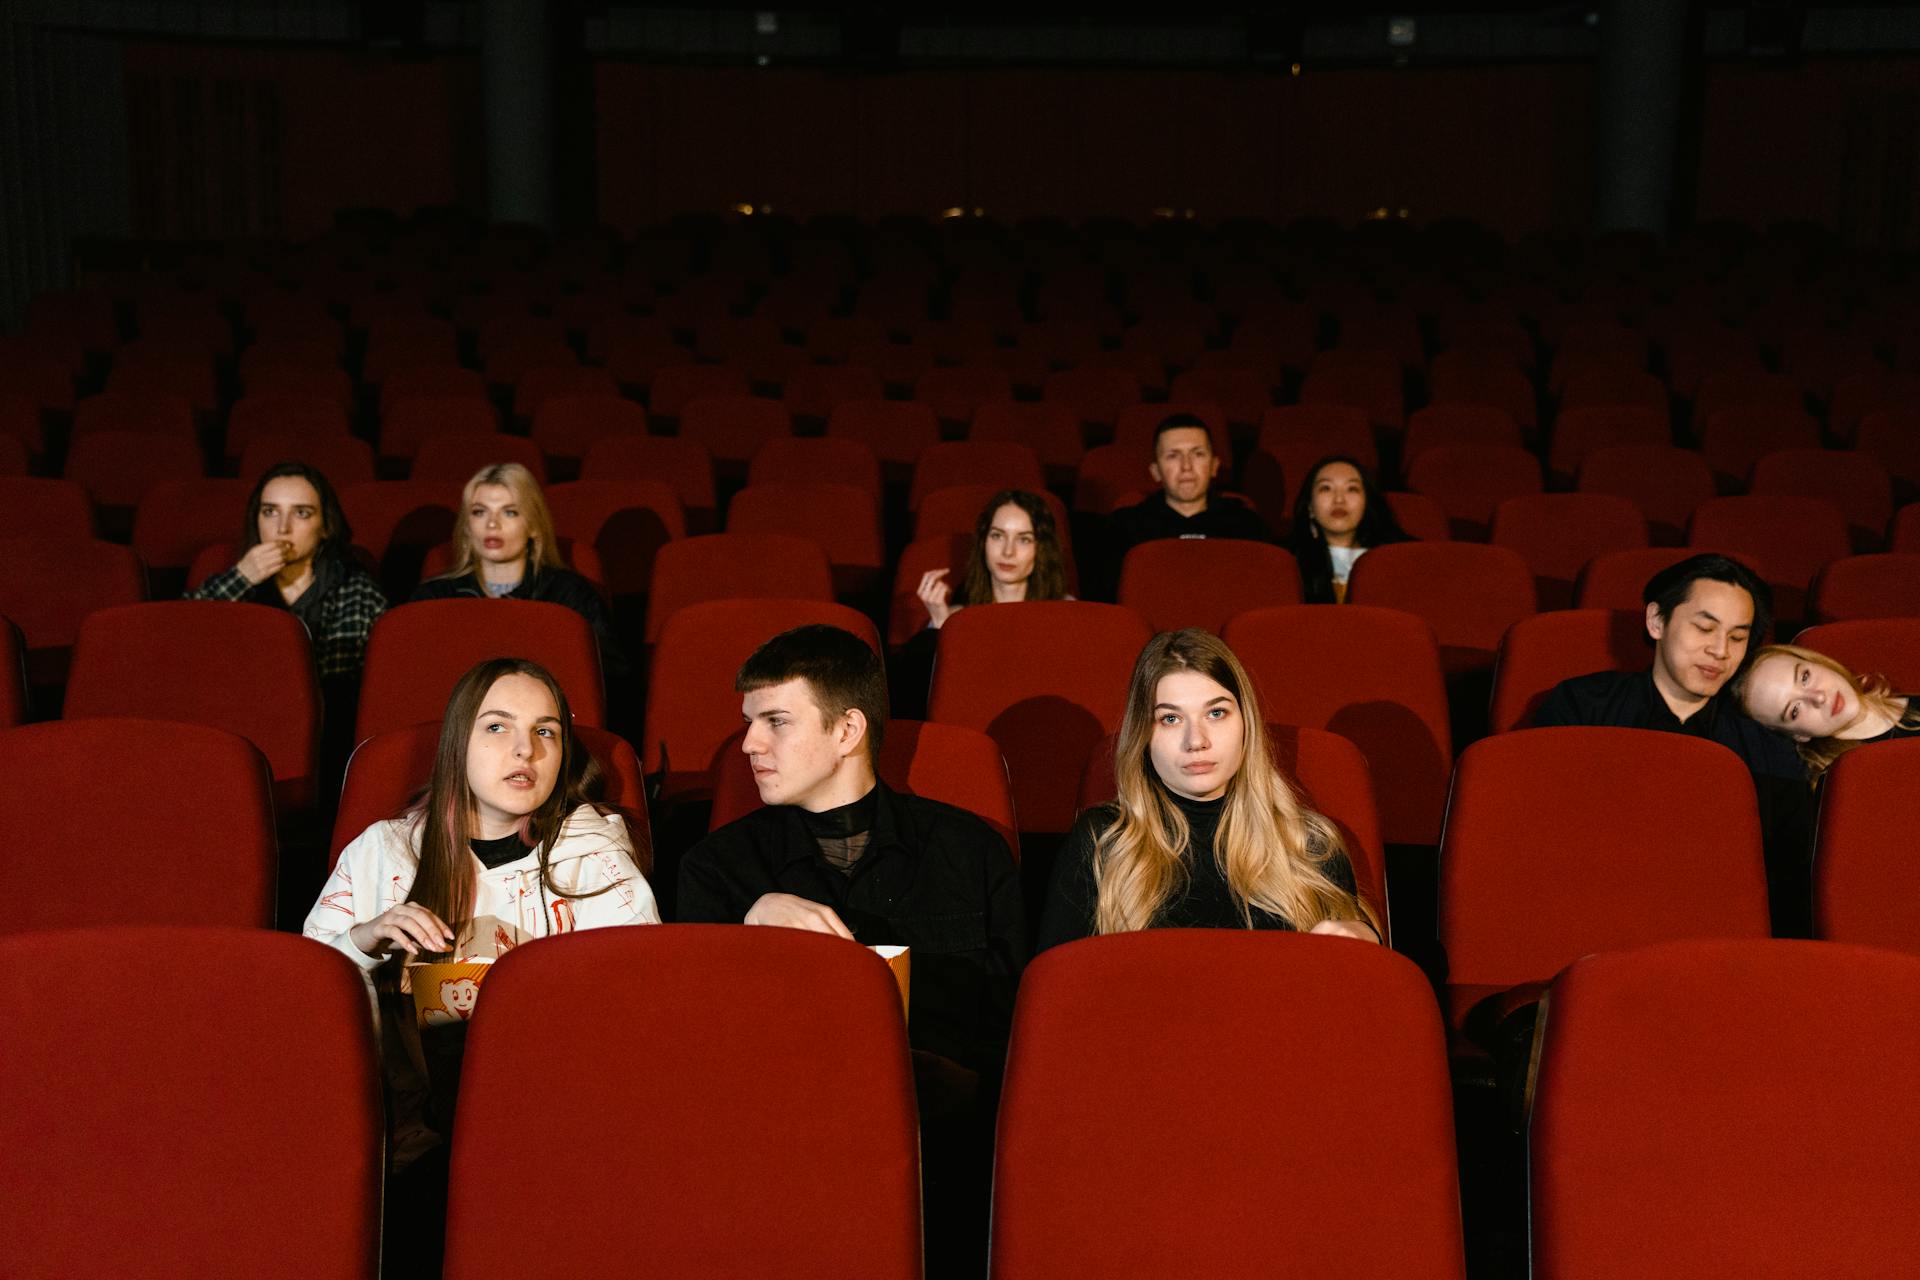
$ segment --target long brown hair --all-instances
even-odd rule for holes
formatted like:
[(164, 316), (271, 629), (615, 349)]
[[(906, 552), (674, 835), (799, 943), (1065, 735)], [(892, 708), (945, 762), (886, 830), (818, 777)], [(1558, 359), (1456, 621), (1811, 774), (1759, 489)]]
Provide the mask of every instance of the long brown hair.
[(1032, 525), (1035, 550), (1034, 564), (1026, 585), (1025, 601), (1059, 600), (1067, 595), (1065, 561), (1053, 515), (1044, 499), (1030, 492), (1018, 490), (1002, 490), (990, 499), (976, 519), (973, 544), (959, 603), (965, 606), (993, 603), (993, 581), (987, 562), (986, 544), (996, 514), (1003, 506), (1012, 505), (1026, 513)]
[(1115, 755), (1118, 820), (1101, 835), (1095, 845), (1096, 932), (1104, 934), (1146, 929), (1188, 870), (1191, 832), (1185, 817), (1155, 772), (1149, 754), (1159, 682), (1173, 671), (1193, 671), (1221, 685), (1237, 701), (1244, 737), (1241, 765), (1228, 782), (1213, 852), (1247, 927), (1252, 928), (1254, 908), (1283, 917), (1303, 932), (1327, 919), (1364, 919), (1380, 934), (1379, 922), (1365, 902), (1331, 880), (1324, 866), (1343, 845), (1333, 822), (1305, 805), (1273, 763), (1264, 722), (1252, 682), (1234, 654), (1217, 636), (1197, 628), (1155, 635), (1136, 660)]
[(467, 776), (467, 754), (473, 727), (495, 682), (509, 675), (523, 675), (541, 682), (553, 696), (559, 720), (560, 766), (553, 790), (544, 803), (522, 821), (520, 837), (539, 852), (541, 883), (547, 891), (564, 898), (592, 897), (606, 889), (580, 895), (563, 889), (553, 881), (549, 858), (567, 817), (583, 804), (599, 809), (592, 799), (600, 781), (599, 765), (574, 735), (569, 705), (557, 680), (542, 665), (520, 658), (496, 658), (479, 662), (458, 681), (447, 702), (429, 786), (408, 816), (422, 828), (416, 874), (407, 899), (438, 915), (459, 938), (471, 921), (476, 890), (470, 841), (473, 837), (475, 800)]
[(480, 577), (479, 559), (472, 539), (468, 515), (479, 487), (492, 484), (508, 488), (528, 527), (525, 575), (530, 578), (545, 567), (561, 565), (555, 526), (538, 481), (524, 464), (509, 462), (489, 465), (470, 478), (463, 490), (459, 515), (452, 531), (452, 565), (440, 578)]
[[(1920, 727), (1920, 706), (1910, 701), (1903, 711), (1889, 680), (1882, 674), (1872, 673), (1857, 675), (1836, 659), (1814, 650), (1795, 645), (1776, 644), (1762, 647), (1751, 654), (1735, 685), (1735, 695), (1745, 710), (1751, 676), (1763, 659), (1778, 655), (1821, 667), (1840, 677), (1855, 691), (1859, 704), (1856, 721), (1870, 710), (1878, 712), (1898, 726)], [(1797, 750), (1806, 767), (1810, 782), (1815, 782), (1844, 754), (1867, 741), (1830, 736), (1795, 743)]]

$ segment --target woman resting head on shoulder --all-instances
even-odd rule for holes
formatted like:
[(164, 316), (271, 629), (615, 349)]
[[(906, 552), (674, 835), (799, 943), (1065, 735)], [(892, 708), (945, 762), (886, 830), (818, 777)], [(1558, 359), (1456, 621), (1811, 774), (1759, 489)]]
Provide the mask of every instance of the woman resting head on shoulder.
[(321, 677), (358, 676), (368, 635), (387, 604), (375, 581), (352, 556), (352, 531), (333, 487), (319, 470), (301, 462), (283, 462), (266, 470), (249, 495), (238, 542), (239, 555), (235, 565), (184, 594), (189, 599), (238, 600), (285, 608), (298, 615), (312, 636), (316, 666)]
[(992, 496), (978, 516), (964, 581), (955, 600), (946, 569), (929, 570), (922, 578), (917, 593), (929, 613), (929, 627), (937, 629), (959, 609), (977, 604), (1068, 599), (1065, 560), (1052, 511), (1040, 496), (1026, 491), (1006, 490)]
[(1810, 649), (1791, 645), (1769, 645), (1757, 651), (1734, 687), (1745, 713), (1763, 726), (1794, 739), (1814, 781), (1845, 752), (1870, 741), (1920, 736), (1920, 708), (1911, 695), (1895, 694), (1884, 675), (1856, 675), (1835, 659)]
[(658, 922), (653, 895), (636, 865), (631, 837), (620, 814), (602, 811), (589, 798), (600, 777), (597, 764), (575, 737), (564, 691), (543, 667), (523, 659), (501, 658), (481, 662), (462, 677), (449, 697), (428, 788), (407, 814), (375, 824), (347, 846), (306, 922), (305, 933), (340, 950), (369, 972), (398, 952), (410, 956), (491, 954), (498, 926), (512, 926), (508, 938), (526, 939), (609, 925)]
[(1306, 806), (1274, 765), (1255, 690), (1239, 660), (1216, 635), (1192, 629), (1155, 636), (1136, 661), (1115, 751), (1116, 802), (1082, 814), (1061, 853), (1041, 932), (1041, 948), (1084, 936), (1162, 927), (1208, 927), (1293, 930), (1379, 941), (1373, 912), (1356, 893), (1353, 872), (1333, 822)]
[(1333, 455), (1320, 459), (1308, 473), (1295, 502), (1288, 544), (1300, 567), (1305, 603), (1343, 603), (1347, 581), (1354, 562), (1371, 547), (1410, 540), (1399, 526), (1387, 499), (1363, 466), (1349, 455)]

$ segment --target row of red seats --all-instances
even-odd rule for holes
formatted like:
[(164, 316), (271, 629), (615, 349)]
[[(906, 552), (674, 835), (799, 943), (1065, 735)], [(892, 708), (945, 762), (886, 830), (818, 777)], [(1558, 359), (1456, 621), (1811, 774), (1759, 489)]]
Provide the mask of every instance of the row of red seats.
[[(1273, 720), (1346, 733), (1393, 786), (1382, 795), (1385, 840), (1428, 845), (1438, 840), (1454, 755), (1446, 673), (1492, 669), (1495, 728), (1519, 724), (1531, 702), (1560, 680), (1600, 668), (1640, 668), (1645, 660), (1629, 622), (1604, 611), (1541, 615), (1480, 635), (1439, 633), (1415, 613), (1363, 604), (1257, 608), (1228, 618), (1222, 632), (1258, 680)], [(948, 622), (931, 692), (930, 718), (990, 733), (1010, 764), (1022, 831), (1063, 833), (1076, 813), (1082, 766), (1099, 741), (1117, 729), (1128, 672), (1152, 630), (1131, 607), (1080, 602), (1042, 602), (1011, 609), (967, 609)], [(319, 709), (303, 630), (292, 616), (266, 609), (176, 602), (103, 608), (81, 622), (66, 698), (66, 716), (133, 715), (211, 723), (249, 737), (270, 760), (285, 804), (312, 805)], [(554, 669), (584, 725), (605, 724), (605, 704), (597, 652), (584, 619), (558, 606), (455, 600), (401, 606), (378, 621), (369, 646), (355, 738), (436, 718), (456, 677), (479, 659), (508, 651), (532, 657)], [(865, 616), (822, 599), (719, 599), (674, 610), (656, 635), (640, 754), (668, 801), (705, 794), (739, 720), (731, 679), (740, 662), (772, 633), (805, 622), (832, 622), (882, 644)], [(1829, 624), (1799, 637), (1857, 670), (1883, 672), (1900, 688), (1920, 688), (1920, 619), (1882, 619)], [(1429, 588), (1429, 565), (1417, 557), (1403, 561), (1408, 593)], [(724, 571), (717, 567), (696, 576), (725, 593)]]
[[(805, 1274), (918, 1277), (923, 1268), (912, 1076), (897, 991), (884, 964), (843, 941), (787, 930), (661, 926), (595, 931), (520, 948), (498, 962), (468, 1036), (447, 1212), (447, 1276), (618, 1274), (665, 1259), (681, 1275)], [(1044, 954), (1026, 972), (1016, 1013), (994, 1168), (992, 1274), (1005, 1280), (1075, 1273), (1464, 1277), (1464, 1248), (1445, 1041), (1422, 974), (1386, 949), (1293, 936), (1177, 931), (1088, 940)], [(378, 1072), (361, 979), (342, 958), (301, 939), (229, 929), (89, 929), (0, 940), (0, 1023), (16, 1047), (0, 1067), (10, 1106), (0, 1124), (0, 1227), (22, 1274), (137, 1274), (158, 1255), (191, 1269), (366, 1276), (377, 1272), (381, 1176)], [(1920, 1266), (1902, 1211), (1913, 1200), (1920, 1106), (1889, 1065), (1920, 1054), (1920, 959), (1828, 942), (1690, 941), (1588, 957), (1554, 982), (1528, 1136), (1530, 1250), (1543, 1276), (1618, 1268), (1653, 1277), (1692, 1275), (1705, 1254), (1742, 1274), (1763, 1274), (1785, 1256), (1814, 1274), (1901, 1275)], [(617, 1061), (634, 1081), (675, 1081), (672, 1089), (636, 1087), (555, 1142), (528, 1138), (526, 1081), (556, 1079), (584, 1061)], [(1274, 1108), (1274, 1096), (1303, 1097), (1340, 1120), (1335, 1136)], [(1180, 1095), (1205, 1079), (1204, 1106), (1139, 1108), (1141, 1086)], [(623, 1231), (529, 1230), (504, 1197), (543, 1222), (622, 1222)], [(138, 983), (75, 976), (138, 962)], [(221, 1170), (216, 1195), (181, 1170)], [(248, 981), (211, 981), (207, 955)]]

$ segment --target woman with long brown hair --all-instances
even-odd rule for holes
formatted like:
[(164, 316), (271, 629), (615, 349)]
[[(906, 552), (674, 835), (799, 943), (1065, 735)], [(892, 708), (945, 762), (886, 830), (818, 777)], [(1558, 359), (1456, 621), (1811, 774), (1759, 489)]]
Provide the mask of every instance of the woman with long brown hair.
[[(400, 816), (374, 824), (347, 846), (305, 923), (304, 933), (341, 951), (369, 977), (395, 977), (394, 957), (456, 961), (492, 957), (514, 944), (582, 929), (659, 922), (654, 896), (634, 860), (633, 842), (622, 817), (592, 803), (599, 767), (574, 736), (565, 694), (545, 668), (523, 659), (499, 658), (478, 663), (458, 682), (450, 696), (428, 787), (418, 802)], [(393, 1156), (398, 1167), (435, 1143), (424, 1123), (420, 1081), (396, 1052), (391, 1017), (385, 1020), (389, 1082), (395, 1090)]]
[(991, 496), (976, 518), (973, 544), (957, 601), (945, 568), (924, 573), (916, 592), (929, 614), (928, 630), (938, 630), (952, 614), (968, 606), (1068, 598), (1065, 556), (1052, 513), (1041, 496), (1021, 490), (1005, 490)]
[(1920, 706), (1911, 695), (1895, 694), (1889, 681), (1879, 674), (1856, 674), (1833, 657), (1796, 645), (1769, 645), (1757, 651), (1734, 687), (1745, 713), (1762, 726), (1794, 739), (1811, 781), (1816, 781), (1843, 753), (1871, 742), (1920, 735)]
[(1173, 926), (1292, 930), (1379, 941), (1373, 910), (1357, 895), (1352, 869), (1333, 823), (1304, 805), (1273, 764), (1256, 694), (1244, 668), (1220, 638), (1200, 629), (1156, 635), (1136, 661), (1115, 753), (1116, 802), (1082, 813), (1061, 851), (1040, 932), (1039, 949), (1091, 935)]

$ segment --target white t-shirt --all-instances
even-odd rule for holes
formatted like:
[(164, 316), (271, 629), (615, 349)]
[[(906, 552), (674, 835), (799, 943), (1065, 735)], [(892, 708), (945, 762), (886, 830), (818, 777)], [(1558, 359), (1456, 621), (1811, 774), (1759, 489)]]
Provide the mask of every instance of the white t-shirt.
[(1327, 550), (1330, 558), (1333, 581), (1344, 585), (1348, 580), (1353, 565), (1367, 549), (1363, 547), (1341, 547), (1329, 546)]

